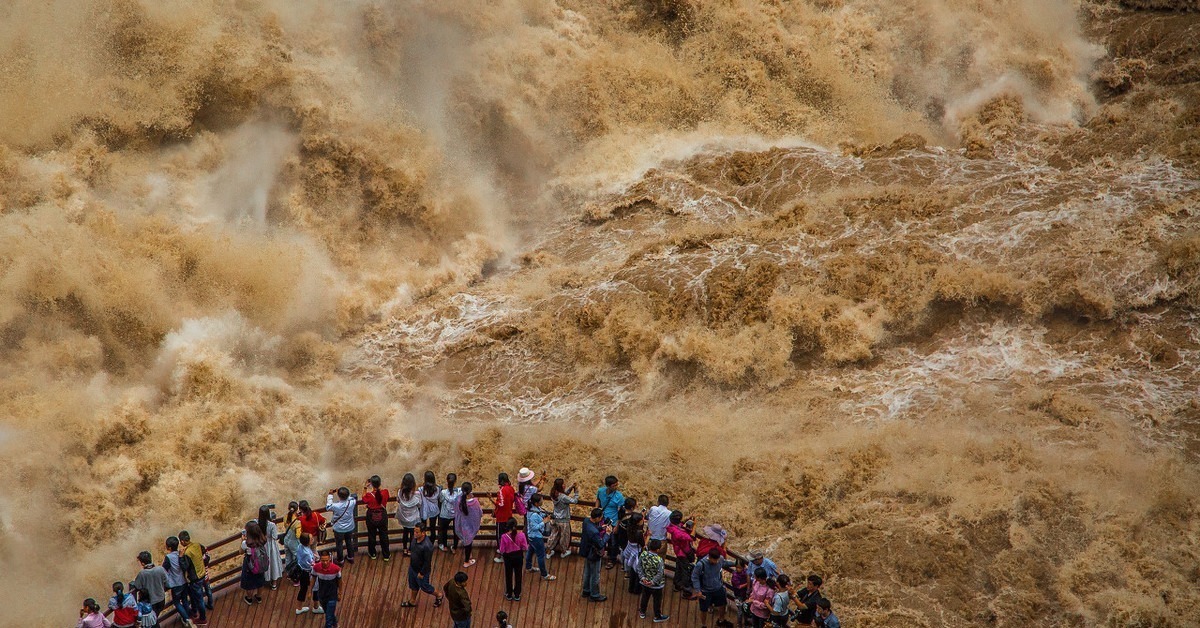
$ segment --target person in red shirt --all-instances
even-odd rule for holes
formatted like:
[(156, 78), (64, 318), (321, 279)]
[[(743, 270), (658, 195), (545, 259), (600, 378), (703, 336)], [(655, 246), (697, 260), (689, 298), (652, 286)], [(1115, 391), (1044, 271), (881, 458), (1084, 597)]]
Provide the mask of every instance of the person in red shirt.
[(297, 517), (300, 522), (301, 528), (301, 532), (308, 534), (313, 538), (319, 538), (319, 530), (323, 528), (325, 523), (324, 517), (320, 514), (313, 511), (306, 500), (299, 501), (299, 516)]
[[(516, 492), (512, 485), (507, 473), (501, 472), (498, 476), (498, 495), (492, 502), (494, 509), (494, 515), (497, 525), (497, 529), (501, 529), (505, 523), (513, 518), (513, 512), (516, 499)], [(493, 562), (500, 563), (504, 563), (503, 557), (498, 552)]]
[(381, 489), (381, 478), (377, 475), (373, 475), (368, 480), (364, 488), (361, 500), (366, 506), (366, 524), (368, 540), (368, 556), (373, 560), (377, 558), (376, 547), (377, 539), (382, 548), (382, 555), (385, 562), (390, 561), (390, 545), (388, 535), (388, 514), (385, 508), (391, 496), (387, 489)]
[(671, 513), (666, 533), (677, 560), (677, 566), (675, 570), (674, 585), (675, 590), (683, 593), (688, 597), (692, 596), (690, 576), (694, 565), (696, 554), (693, 544), (693, 537), (685, 526), (682, 512), (677, 510)]
[(703, 527), (701, 531), (701, 537), (698, 544), (696, 552), (697, 556), (707, 556), (710, 551), (715, 549), (719, 552), (722, 558), (727, 558), (727, 551), (725, 546), (727, 533), (720, 524), (710, 524)]

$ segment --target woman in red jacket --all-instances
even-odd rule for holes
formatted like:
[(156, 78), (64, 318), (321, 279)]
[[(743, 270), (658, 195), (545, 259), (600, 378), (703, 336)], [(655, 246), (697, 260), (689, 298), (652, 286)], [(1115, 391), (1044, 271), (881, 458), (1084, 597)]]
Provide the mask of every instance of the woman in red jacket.
[[(513, 519), (514, 505), (516, 501), (516, 492), (506, 472), (501, 472), (498, 476), (498, 496), (492, 502), (494, 509), (494, 518), (497, 524), (497, 530), (503, 528), (505, 523)], [(494, 562), (503, 564), (504, 560), (498, 552)]]

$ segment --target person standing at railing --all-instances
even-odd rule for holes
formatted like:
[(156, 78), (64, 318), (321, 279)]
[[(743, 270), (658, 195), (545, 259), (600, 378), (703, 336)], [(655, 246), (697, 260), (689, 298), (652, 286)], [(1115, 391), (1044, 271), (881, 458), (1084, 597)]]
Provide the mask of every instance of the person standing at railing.
[(80, 613), (80, 618), (76, 628), (110, 628), (113, 624), (100, 610), (98, 603), (92, 598), (86, 598), (83, 603)]
[(662, 540), (651, 539), (638, 556), (636, 570), (637, 575), (640, 579), (641, 589), (639, 604), (639, 617), (645, 619), (648, 605), (653, 598), (654, 623), (661, 623), (668, 620), (669, 616), (662, 613), (663, 592), (665, 588), (665, 560), (666, 544)]
[(770, 559), (765, 557), (762, 551), (755, 550), (750, 552), (750, 562), (748, 569), (751, 575), (751, 581), (755, 579), (756, 570), (760, 568), (764, 569), (768, 578), (774, 578), (780, 573), (775, 563)]
[(424, 474), (424, 481), (420, 491), (421, 503), (421, 517), (431, 542), (435, 547), (438, 543), (437, 530), (437, 519), (440, 512), (440, 502), (441, 488), (436, 482), (436, 476), (433, 471), (427, 470)]
[[(457, 477), (455, 473), (449, 473), (446, 478), (446, 487), (440, 490), (439, 503), (438, 523), (440, 530), (441, 543), (438, 549), (452, 553), (458, 549), (458, 538), (455, 532), (455, 519), (462, 494), (462, 489), (456, 487)], [(450, 538), (454, 539), (452, 544)]]
[(541, 491), (544, 480), (544, 478), (538, 477), (531, 469), (522, 467), (518, 473), (518, 482), (517, 495), (524, 503), (527, 508), (530, 501), (533, 496)]
[(644, 524), (644, 515), (639, 512), (632, 512), (623, 519), (621, 526), (623, 533), (624, 545), (621, 555), (621, 561), (628, 580), (628, 593), (640, 596), (641, 590), (640, 579), (637, 574), (636, 570), (638, 558), (646, 542), (647, 536)]
[(272, 506), (263, 504), (259, 509), (257, 522), (269, 541), (264, 548), (267, 554), (268, 562), (268, 567), (265, 578), (271, 589), (276, 590), (283, 575), (283, 561), (279, 549), (279, 535), (277, 526), (274, 522), (274, 514), (271, 510)]
[(269, 567), (269, 561), (266, 548), (269, 542), (258, 521), (250, 521), (246, 525), (242, 535), (241, 547), (243, 554), (243, 561), (239, 583), (240, 587), (244, 592), (243, 601), (248, 605), (263, 602), (260, 590), (266, 583), (266, 574)]
[(314, 511), (306, 500), (300, 500), (298, 504), (299, 519), (301, 524), (301, 532), (308, 534), (319, 542), (322, 540), (322, 532), (326, 525), (325, 519), (321, 514)]
[[(497, 497), (491, 500), (493, 507), (493, 516), (499, 530), (502, 525), (513, 518), (513, 514), (516, 506), (517, 496), (507, 473), (500, 472), (497, 481), (498, 486)], [(498, 551), (493, 562), (503, 563), (503, 559)]]
[(204, 602), (204, 595), (207, 578), (207, 568), (204, 562), (204, 552), (202, 546), (198, 543), (192, 543), (189, 532), (185, 530), (179, 532), (180, 554), (180, 561), (183, 567), (186, 584), (185, 595), (194, 617), (194, 623), (198, 626), (207, 626), (206, 608)]
[(542, 578), (547, 581), (556, 580), (556, 576), (549, 574), (546, 567), (545, 539), (551, 526), (547, 518), (550, 514), (542, 509), (543, 497), (535, 493), (531, 498), (527, 511), (526, 520), (526, 537), (529, 545), (525, 560), (525, 570), (534, 572), (533, 559), (537, 560), (537, 570)]
[(295, 501), (291, 501), (288, 506), (288, 510), (283, 522), (284, 530), (282, 534), (282, 540), (285, 550), (283, 573), (292, 578), (294, 587), (296, 584), (293, 567), (297, 564), (297, 554), (300, 544), (299, 538), (302, 533), (299, 517), (299, 504)]
[(172, 603), (184, 625), (189, 625), (191, 615), (188, 600), (188, 588), (186, 579), (184, 575), (180, 559), (178, 538), (170, 535), (165, 542), (167, 552), (163, 560), (162, 565), (167, 577), (167, 584), (170, 590)]
[(817, 603), (817, 616), (822, 628), (840, 628), (840, 621), (837, 616), (833, 613), (830, 600), (822, 597)]
[[(610, 475), (604, 479), (604, 485), (598, 488), (596, 501), (598, 507), (602, 509), (604, 519), (610, 529), (615, 529), (620, 517), (621, 509), (625, 503), (625, 497), (619, 490), (619, 481), (617, 477)], [(620, 549), (616, 546), (615, 539), (611, 534), (608, 539), (608, 544), (606, 548), (607, 556), (606, 569), (615, 566), (616, 557)]]
[(706, 556), (710, 551), (715, 549), (721, 554), (722, 558), (728, 558), (726, 543), (728, 532), (719, 524), (708, 524), (701, 528), (700, 536), (697, 546), (697, 556)]
[(780, 574), (776, 580), (775, 592), (771, 602), (770, 619), (772, 626), (786, 628), (790, 618), (790, 608), (794, 603), (790, 577), (785, 574)]
[(582, 586), (582, 596), (588, 598), (594, 602), (603, 602), (608, 598), (600, 592), (600, 573), (608, 536), (607, 531), (607, 525), (601, 508), (593, 508), (588, 519), (584, 521), (579, 551), (584, 561), (584, 570)]
[(421, 498), (416, 488), (415, 476), (409, 472), (403, 476), (401, 485), (397, 492), (398, 509), (396, 515), (402, 531), (401, 539), (402, 549), (405, 556), (410, 556), (410, 547), (414, 534), (414, 529), (421, 521)]
[(136, 595), (125, 593), (123, 584), (119, 581), (112, 584), (113, 596), (109, 599), (108, 607), (112, 612), (112, 620), (114, 628), (133, 628), (137, 625), (138, 617)]
[(755, 569), (753, 582), (748, 600), (750, 613), (749, 617), (752, 628), (763, 628), (769, 620), (771, 606), (775, 593), (774, 579), (768, 576), (762, 567)]
[(810, 574), (806, 581), (805, 589), (798, 591), (796, 595), (798, 606), (797, 620), (803, 625), (811, 625), (816, 617), (819, 602), (823, 597), (819, 588), (823, 585), (823, 580), (818, 574)]
[(373, 560), (378, 559), (377, 544), (381, 546), (382, 555), (384, 562), (390, 561), (390, 542), (388, 534), (388, 515), (386, 507), (391, 495), (387, 490), (381, 488), (382, 482), (380, 476), (374, 475), (369, 478), (364, 486), (362, 500), (366, 507), (365, 519), (367, 534), (367, 546), (369, 558)]
[(162, 567), (154, 564), (151, 553), (147, 551), (143, 551), (138, 554), (138, 560), (142, 567), (130, 586), (132, 592), (140, 592), (145, 594), (146, 601), (151, 607), (156, 616), (165, 609), (165, 600), (167, 585), (167, 574)]
[(671, 509), (669, 507), (669, 495), (662, 494), (658, 496), (657, 503), (655, 506), (651, 507), (647, 515), (647, 524), (650, 540), (654, 540), (667, 541), (667, 536), (666, 529), (670, 522)]
[(731, 561), (725, 560), (717, 550), (710, 550), (707, 556), (697, 562), (691, 573), (692, 588), (700, 594), (699, 608), (702, 614), (713, 613), (716, 627), (733, 626), (725, 618), (728, 605), (728, 601), (723, 579), (724, 569), (733, 565)]
[[(311, 548), (312, 536), (302, 533), (298, 540), (296, 556), (296, 566), (298, 574), (298, 584), (297, 601), (299, 605), (295, 612), (298, 615), (309, 612), (310, 607), (305, 604), (312, 587), (312, 571), (315, 564), (315, 554)], [(314, 602), (317, 600), (314, 595)]]
[(553, 505), (551, 532), (547, 547), (548, 551), (547, 556), (552, 558), (558, 550), (561, 554), (564, 559), (571, 555), (571, 506), (579, 502), (579, 494), (576, 486), (566, 487), (564, 478), (556, 478), (550, 492), (550, 499)]
[(473, 542), (481, 527), (482, 517), (482, 508), (478, 500), (473, 494), (473, 485), (469, 482), (465, 482), (462, 487), (462, 491), (457, 508), (457, 515), (455, 519), (455, 532), (464, 550), (464, 557), (463, 568), (468, 568), (476, 564), (476, 560), (472, 558)]
[(681, 511), (676, 510), (671, 513), (668, 526), (666, 531), (676, 558), (676, 566), (673, 582), (675, 591), (680, 592), (687, 596), (691, 596), (693, 592), (690, 578), (696, 555), (693, 543), (693, 537), (684, 526), (683, 515)]
[[(348, 488), (343, 486), (335, 490), (330, 490), (327, 496), (326, 508), (331, 517), (330, 524), (334, 531), (337, 562), (340, 565), (347, 561), (353, 565), (357, 551), (357, 528), (356, 513), (358, 501), (358, 494), (352, 494)], [(336, 493), (337, 500), (334, 499)]]

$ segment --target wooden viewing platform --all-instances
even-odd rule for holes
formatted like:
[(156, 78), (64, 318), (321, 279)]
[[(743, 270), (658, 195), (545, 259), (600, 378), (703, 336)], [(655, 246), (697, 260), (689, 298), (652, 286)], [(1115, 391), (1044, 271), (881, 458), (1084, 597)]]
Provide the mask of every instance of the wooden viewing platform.
[[(462, 570), (462, 550), (452, 553), (435, 550), (431, 582), (440, 595), (442, 587), (459, 569), (467, 572), (470, 578), (466, 586), (472, 599), (474, 626), (493, 627), (497, 611), (506, 610), (510, 623), (519, 628), (550, 627), (589, 628), (652, 625), (652, 600), (645, 621), (638, 617), (638, 595), (628, 593), (628, 583), (621, 565), (601, 571), (601, 591), (609, 600), (597, 604), (581, 596), (583, 559), (577, 555), (547, 559), (547, 570), (559, 578), (555, 581), (543, 581), (537, 572), (524, 572), (522, 600), (514, 603), (505, 599), (503, 564), (494, 563), (496, 527), (489, 508), (484, 508), (485, 520), (474, 542), (476, 565)], [(421, 593), (417, 608), (400, 608), (408, 593), (407, 580), (408, 560), (400, 549), (400, 529), (393, 516), (388, 533), (392, 541), (392, 561), (370, 560), (366, 553), (366, 526), (359, 524), (359, 551), (354, 564), (345, 563), (337, 611), (340, 628), (451, 626), (447, 604), (433, 608), (434, 597)], [(210, 556), (209, 575), (215, 598), (213, 610), (207, 612), (211, 628), (324, 627), (324, 615), (295, 614), (297, 589), (285, 576), (276, 590), (261, 588), (262, 604), (245, 605), (239, 585), (242, 559), (240, 532), (207, 546)], [(666, 556), (668, 578), (663, 598), (663, 612), (671, 618), (660, 626), (702, 626), (697, 602), (683, 600), (670, 584), (675, 558)], [(573, 515), (572, 546), (577, 546), (584, 516)], [(180, 625), (172, 606), (160, 618), (164, 626)], [(333, 548), (332, 534), (318, 549)], [(582, 499), (577, 506), (589, 509), (595, 504)], [(481, 500), (495, 493), (475, 493)], [(734, 619), (732, 604), (727, 618)], [(310, 594), (306, 606), (314, 605)], [(741, 557), (730, 551), (730, 559)]]

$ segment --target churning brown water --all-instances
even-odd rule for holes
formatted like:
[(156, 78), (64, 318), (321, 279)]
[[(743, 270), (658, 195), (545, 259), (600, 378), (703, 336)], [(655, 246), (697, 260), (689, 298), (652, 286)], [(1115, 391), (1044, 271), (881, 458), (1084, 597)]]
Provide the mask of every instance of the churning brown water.
[(732, 529), (735, 547), (763, 547), (792, 573), (820, 572), (846, 625), (1198, 625), (1200, 616), (1200, 22), (1195, 1), (1008, 0), (503, 0), (395, 1), (259, 0), (13, 0), (0, 8), (0, 626), (66, 624), (81, 600), (134, 573), (134, 553), (181, 529), (222, 536), (263, 502), (310, 497), (378, 471), (392, 484), (405, 471), (432, 468), (486, 485), (497, 471), (527, 466), (590, 484), (615, 471), (636, 497), (669, 491), (689, 510)]

